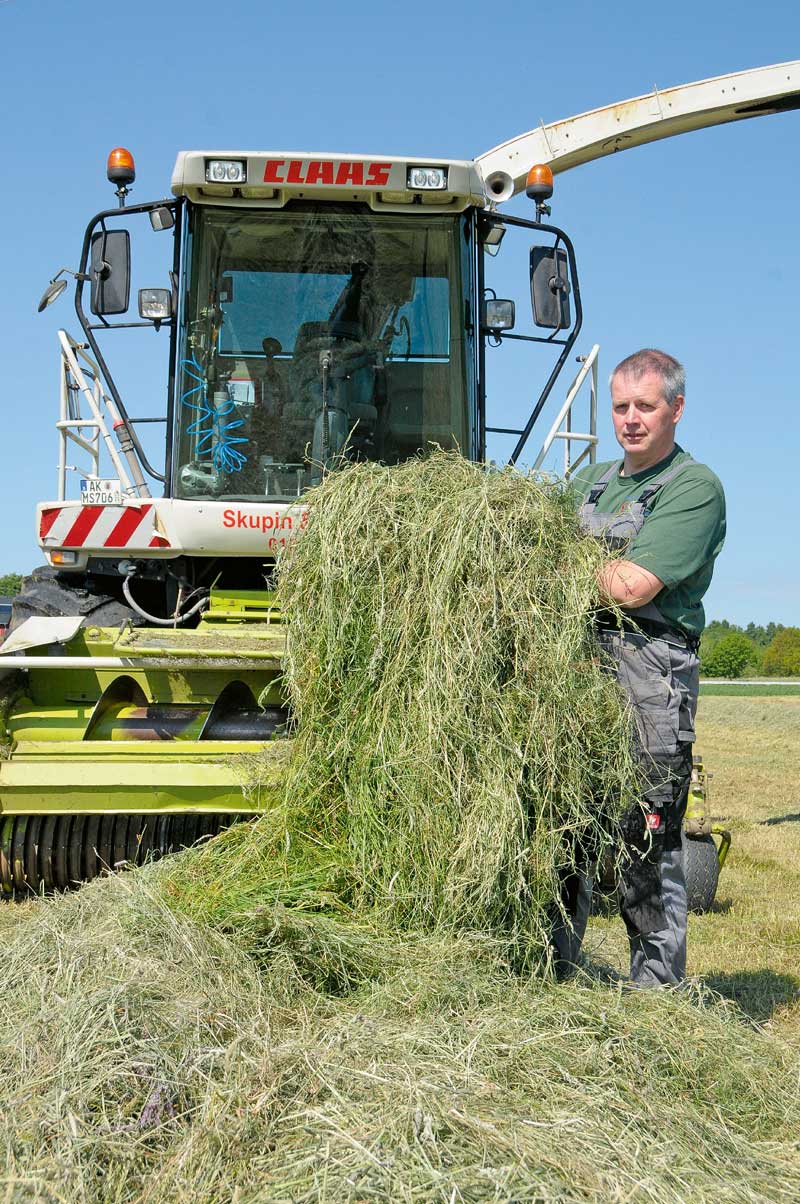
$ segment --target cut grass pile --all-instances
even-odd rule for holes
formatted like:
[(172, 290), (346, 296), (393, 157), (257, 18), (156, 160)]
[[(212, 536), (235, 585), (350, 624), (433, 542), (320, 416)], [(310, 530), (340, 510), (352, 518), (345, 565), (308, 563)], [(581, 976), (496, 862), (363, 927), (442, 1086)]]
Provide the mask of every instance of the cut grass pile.
[[(210, 844), (64, 897), (5, 908), (0, 934), (6, 986), (0, 997), (0, 1138), (5, 1152), (0, 1198), (15, 1204), (352, 1204), (386, 1200), (398, 1204), (759, 1204), (800, 1199), (798, 1051), (699, 985), (675, 992), (628, 992), (600, 967), (563, 987), (536, 976), (554, 873), (571, 856), (570, 823), (601, 840), (582, 791), (600, 793), (607, 825), (629, 789), (626, 720), (590, 654), (583, 618), (594, 602), (594, 548), (576, 539), (569, 503), (559, 491), (440, 459), (387, 474), (360, 467), (338, 481), (355, 493), (325, 534), (329, 495), (306, 533), (317, 559), (305, 560), (305, 535), (284, 577), (284, 601), (304, 616), (292, 635), (290, 666), (300, 715), (285, 801), (255, 824), (229, 828)], [(767, 699), (750, 718), (762, 716), (769, 757), (790, 756), (796, 716), (772, 732)], [(410, 485), (412, 472), (430, 473), (424, 506)], [(749, 740), (736, 728), (736, 748), (745, 756)]]
[[(588, 616), (597, 604), (598, 546), (578, 533), (573, 500), (561, 485), (536, 482), (516, 472), (488, 473), (458, 456), (441, 453), (392, 468), (363, 464), (344, 469), (308, 495), (309, 525), (280, 566), (279, 602), (289, 621), (285, 672), (295, 720), (283, 800), (251, 835), (239, 837), (234, 861), (211, 852), (192, 863), (194, 875), (173, 883), (175, 903), (193, 916), (248, 936), (251, 950), (260, 946), (258, 901), (372, 925), (388, 933), (483, 931), (520, 967), (545, 969), (560, 875), (573, 865), (578, 847), (605, 851), (636, 789), (628, 715), (621, 693), (597, 660)], [(253, 789), (274, 770), (272, 747), (249, 764)]]
[[(401, 1204), (561, 1201), (736, 1204), (796, 1200), (800, 1191), (796, 1122), (800, 1110), (797, 1070), (787, 1047), (700, 992), (632, 993), (590, 980), (561, 987), (511, 973), (488, 940), (474, 935), (376, 939), (369, 975), (344, 995), (327, 992), (284, 928), (283, 910), (272, 908), (275, 947), (259, 968), (237, 940), (178, 914), (165, 901), (173, 868), (164, 862), (131, 875), (97, 881), (78, 894), (37, 905), (2, 940), (7, 987), (0, 998), (0, 1130), (4, 1151), (3, 1197), (17, 1204), (81, 1201), (85, 1204), (229, 1204), (333, 1204), (387, 1200)], [(305, 939), (328, 941), (309, 914)], [(178, 859), (184, 866), (203, 854), (191, 851)]]
[(457, 456), (442, 453), (391, 468), (363, 463), (331, 477), (309, 496), (309, 526), (282, 563), (278, 597), (289, 618), (287, 676), (297, 726), (287, 792), (293, 827), (332, 849), (346, 873), (345, 904), (397, 927), (483, 930), (507, 941), (521, 963), (541, 962), (559, 872), (573, 863), (575, 845), (604, 849), (635, 790), (629, 719), (616, 686), (596, 660), (588, 616), (597, 604), (596, 571), (602, 555), (594, 540), (579, 537), (573, 497), (560, 485), (538, 483), (513, 471), (489, 473)]

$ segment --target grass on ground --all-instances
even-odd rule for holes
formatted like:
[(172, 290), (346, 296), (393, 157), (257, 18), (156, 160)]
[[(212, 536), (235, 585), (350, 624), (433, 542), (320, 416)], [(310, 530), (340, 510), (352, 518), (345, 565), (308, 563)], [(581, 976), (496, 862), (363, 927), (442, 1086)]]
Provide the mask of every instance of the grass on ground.
[[(380, 942), (364, 927), (344, 946), (310, 914), (288, 921), (285, 908), (262, 906), (251, 922), (260, 932), (258, 962), (238, 939), (174, 910), (169, 889), (201, 854), (193, 852), (138, 873), (96, 883), (70, 897), (1, 910), (7, 988), (0, 997), (0, 1132), (5, 1154), (4, 1197), (15, 1204), (162, 1204), (303, 1204), (559, 1202), (563, 1204), (758, 1204), (799, 1199), (800, 1001), (797, 959), (800, 928), (800, 701), (706, 699), (701, 705), (699, 743), (714, 774), (714, 811), (735, 833), (715, 913), (691, 919), (690, 970), (698, 979), (688, 992), (628, 993), (612, 977), (624, 965), (620, 919), (591, 921), (592, 976), (558, 987), (510, 973), (492, 943), (476, 935)], [(366, 975), (348, 984), (348, 964), (364, 967), (367, 948), (373, 955)], [(328, 968), (318, 969), (319, 947), (329, 954)]]
[(751, 697), (790, 696), (800, 697), (800, 682), (794, 683), (755, 682), (749, 683), (721, 682), (704, 682), (701, 686), (700, 695), (705, 697), (716, 696)]
[(625, 717), (587, 638), (586, 618), (595, 601), (597, 547), (577, 538), (573, 507), (560, 492), (442, 458), (380, 476), (383, 469), (342, 474), (342, 509), (325, 493), (324, 519), (310, 522), (287, 580), (302, 620), (291, 636), (289, 664), (302, 760), (283, 802), (256, 824), (230, 829), (209, 845), (59, 898), (5, 909), (1, 936), (5, 977), (0, 1000), (0, 1198), (15, 1204), (341, 1204), (545, 1204), (757, 1204), (800, 1200), (798, 987), (800, 698), (703, 698), (699, 744), (715, 777), (714, 809), (735, 839), (716, 912), (691, 922), (690, 984), (664, 993), (628, 991), (618, 977), (625, 960), (620, 919), (592, 922), (587, 972), (561, 987), (525, 970), (542, 965), (555, 872), (570, 861), (573, 835), (600, 827), (591, 799), (604, 796), (611, 812), (632, 787)]

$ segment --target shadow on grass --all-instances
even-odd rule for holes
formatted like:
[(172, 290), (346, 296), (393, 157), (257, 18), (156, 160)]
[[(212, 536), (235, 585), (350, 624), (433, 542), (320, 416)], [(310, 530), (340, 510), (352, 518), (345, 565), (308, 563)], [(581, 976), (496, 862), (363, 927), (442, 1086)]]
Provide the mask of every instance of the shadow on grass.
[[(707, 1004), (717, 996), (734, 1002), (746, 1018), (755, 1024), (764, 1024), (782, 1006), (800, 1002), (800, 977), (767, 970), (741, 972), (736, 974), (710, 974), (690, 978), (684, 985), (698, 1001)], [(597, 983), (611, 987), (634, 988), (627, 976), (593, 953), (583, 960), (578, 977), (571, 980)], [(710, 997), (705, 990), (714, 993)]]
[(582, 960), (580, 974), (584, 980), (609, 986), (629, 983), (628, 975), (620, 972), (608, 962), (601, 960), (596, 950)]
[(800, 812), (786, 814), (782, 816), (776, 816), (770, 817), (760, 822), (760, 826), (772, 826), (785, 823), (800, 822)]
[(702, 975), (702, 980), (705, 985), (722, 996), (735, 1002), (750, 1019), (757, 1022), (766, 1022), (779, 1007), (800, 1001), (800, 977), (779, 973), (769, 970), (758, 970), (727, 974)]
[[(616, 893), (608, 893), (595, 891), (592, 896), (591, 913), (592, 917), (609, 918), (619, 916), (619, 907)], [(717, 898), (707, 912), (691, 912), (690, 915), (724, 915), (730, 912), (733, 907), (733, 900), (729, 897)]]

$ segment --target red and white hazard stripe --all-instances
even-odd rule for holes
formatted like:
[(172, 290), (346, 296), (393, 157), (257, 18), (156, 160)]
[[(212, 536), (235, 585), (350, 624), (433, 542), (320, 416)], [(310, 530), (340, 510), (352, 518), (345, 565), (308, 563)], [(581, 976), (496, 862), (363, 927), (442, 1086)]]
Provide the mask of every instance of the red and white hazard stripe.
[(88, 548), (171, 547), (169, 540), (154, 531), (155, 512), (151, 503), (127, 506), (97, 505), (47, 507), (41, 511), (39, 537), (42, 545), (52, 548)]

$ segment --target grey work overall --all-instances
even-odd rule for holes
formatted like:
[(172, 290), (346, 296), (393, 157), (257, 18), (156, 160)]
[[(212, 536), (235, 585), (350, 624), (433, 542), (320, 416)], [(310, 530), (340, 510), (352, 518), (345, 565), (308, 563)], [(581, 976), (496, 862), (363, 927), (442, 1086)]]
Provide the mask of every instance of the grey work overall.
[[(641, 987), (678, 983), (685, 975), (687, 903), (681, 856), (681, 829), (690, 780), (699, 671), (696, 641), (671, 626), (653, 603), (628, 611), (632, 628), (600, 624), (596, 635), (609, 667), (630, 698), (636, 718), (637, 750), (645, 784), (641, 802), (630, 809), (622, 824), (624, 842), (629, 856), (621, 871), (619, 886), (620, 909), (629, 935), (632, 980)], [(611, 550), (623, 550), (640, 531), (649, 513), (648, 504), (654, 495), (693, 461), (687, 460), (666, 470), (644, 488), (639, 497), (620, 514), (598, 514), (596, 504), (621, 464), (617, 461), (593, 487), (580, 511), (582, 530), (604, 540)], [(553, 935), (557, 969), (566, 970), (578, 960), (591, 902), (591, 873), (573, 873), (563, 884), (562, 903), (572, 923), (557, 920)]]

